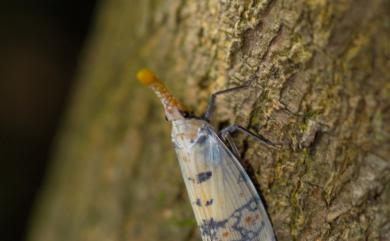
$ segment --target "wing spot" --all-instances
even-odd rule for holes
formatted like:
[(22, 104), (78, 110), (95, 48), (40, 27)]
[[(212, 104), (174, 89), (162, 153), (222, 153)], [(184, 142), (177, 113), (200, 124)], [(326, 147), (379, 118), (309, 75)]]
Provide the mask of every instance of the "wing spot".
[(214, 200), (213, 199), (209, 199), (208, 201), (207, 199), (205, 206), (209, 206), (212, 205)]
[(202, 206), (201, 201), (198, 197), (195, 203), (197, 206), (201, 207)]
[(200, 183), (204, 182), (211, 178), (212, 174), (212, 172), (211, 171), (207, 171), (205, 172), (201, 172), (197, 174), (197, 182)]
[(247, 216), (246, 218), (245, 216), (245, 222), (248, 224), (250, 224), (254, 221), (253, 220), (251, 216)]
[(229, 232), (227, 231), (226, 231), (222, 233), (223, 237), (226, 238), (229, 236)]

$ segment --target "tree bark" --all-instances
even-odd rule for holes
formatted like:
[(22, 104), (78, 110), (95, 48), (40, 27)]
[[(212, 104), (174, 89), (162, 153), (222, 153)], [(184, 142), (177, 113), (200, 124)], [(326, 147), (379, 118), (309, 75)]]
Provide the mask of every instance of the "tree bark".
[(251, 89), (219, 99), (213, 123), (217, 128), (231, 122), (240, 124), (282, 146), (281, 150), (274, 150), (241, 135), (235, 136), (245, 166), (262, 195), (279, 241), (292, 240), (390, 240), (390, 178), (389, 141), (390, 105), (388, 100), (390, 89), (388, 72), (390, 68), (389, 1), (383, 0), (328, 1), (324, 0), (262, 0), (256, 1), (220, 0), (195, 1), (177, 0), (111, 0), (101, 2), (78, 76), (78, 82), (53, 154), (53, 162), (42, 194), (38, 200), (31, 224), (28, 239), (32, 241), (175, 240), (200, 240), (169, 137), (170, 126), (164, 119), (162, 108), (153, 94), (136, 83), (133, 76), (138, 68), (146, 66), (154, 70), (173, 92), (198, 114), (204, 112), (210, 93), (251, 81)]

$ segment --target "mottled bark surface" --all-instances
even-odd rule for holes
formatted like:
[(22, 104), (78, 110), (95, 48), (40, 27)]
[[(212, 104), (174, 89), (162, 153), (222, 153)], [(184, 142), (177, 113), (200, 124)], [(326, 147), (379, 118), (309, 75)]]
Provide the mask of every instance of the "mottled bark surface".
[(390, 228), (389, 92), (390, 47), (389, 2), (385, 0), (330, 1), (322, 0), (217, 1), (161, 0), (147, 1), (109, 0), (100, 5), (95, 24), (79, 73), (77, 85), (53, 155), (53, 163), (31, 224), (29, 241), (178, 240), (200, 240), (186, 195), (169, 137), (169, 124), (165, 122), (161, 106), (151, 92), (139, 86), (134, 79), (134, 73), (140, 67), (147, 66), (153, 69), (182, 100), (198, 114), (204, 110), (210, 93), (253, 80), (251, 90), (220, 99), (213, 123), (217, 126), (229, 123), (239, 123), (283, 146), (280, 150), (273, 150), (241, 135), (234, 137), (242, 154), (242, 161), (264, 198), (279, 241), (296, 240), (389, 240)]

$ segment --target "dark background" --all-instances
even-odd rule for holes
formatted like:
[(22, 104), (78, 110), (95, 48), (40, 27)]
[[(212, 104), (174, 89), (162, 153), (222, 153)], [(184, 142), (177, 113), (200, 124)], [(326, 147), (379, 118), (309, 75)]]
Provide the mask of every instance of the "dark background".
[(29, 218), (34, 199), (42, 186), (54, 137), (65, 109), (80, 54), (92, 20), (95, 8), (96, 0), (82, 0), (78, 1), (64, 0), (0, 0), (0, 7), (0, 240), (5, 241), (23, 240), (25, 236)]

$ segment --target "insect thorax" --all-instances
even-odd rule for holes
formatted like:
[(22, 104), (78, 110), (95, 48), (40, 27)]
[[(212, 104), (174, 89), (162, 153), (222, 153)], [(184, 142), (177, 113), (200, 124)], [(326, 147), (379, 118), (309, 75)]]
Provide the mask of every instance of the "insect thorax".
[(196, 119), (190, 118), (192, 119), (183, 119), (177, 120), (172, 122), (172, 134), (171, 132), (172, 141), (176, 148), (190, 150), (195, 144), (199, 144), (208, 135), (209, 125), (206, 121), (200, 119)]

